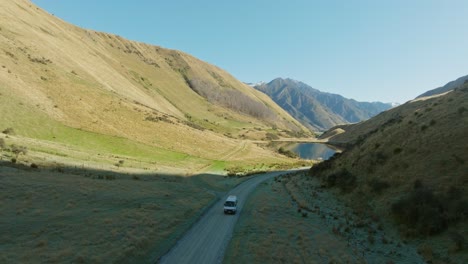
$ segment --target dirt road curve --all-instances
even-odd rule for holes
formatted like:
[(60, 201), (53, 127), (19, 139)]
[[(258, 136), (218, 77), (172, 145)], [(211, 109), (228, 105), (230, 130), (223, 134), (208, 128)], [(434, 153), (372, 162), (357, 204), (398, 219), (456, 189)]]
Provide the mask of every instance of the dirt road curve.
[[(188, 263), (194, 264), (199, 263), (207, 264), (214, 263), (222, 263), (225, 250), (231, 238), (233, 230), (238, 218), (242, 213), (243, 206), (248, 196), (255, 188), (258, 184), (270, 178), (290, 172), (290, 171), (282, 172), (273, 172), (257, 176), (239, 185), (233, 189), (204, 214), (198, 221), (168, 253), (160, 259), (159, 263), (177, 264)], [(224, 199), (230, 194), (238, 196), (238, 213), (235, 215), (224, 215), (223, 208)]]

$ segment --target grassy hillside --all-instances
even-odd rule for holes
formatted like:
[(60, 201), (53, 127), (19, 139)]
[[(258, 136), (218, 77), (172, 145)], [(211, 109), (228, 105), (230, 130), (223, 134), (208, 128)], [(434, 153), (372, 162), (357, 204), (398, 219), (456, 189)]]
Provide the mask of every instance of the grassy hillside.
[[(468, 248), (465, 241), (468, 236), (468, 174), (468, 82), (448, 94), (430, 98), (421, 98), (385, 112), (365, 122), (349, 126), (340, 127), (342, 133), (337, 133), (330, 138), (329, 142), (345, 146), (346, 150), (340, 155), (311, 169), (311, 175), (321, 178), (323, 185), (337, 190), (359, 211), (371, 217), (381, 218), (397, 226), (401, 234), (411, 242), (418, 245), (426, 259), (442, 263), (466, 263), (468, 259)], [(419, 239), (424, 237), (424, 243)]]
[(462, 85), (467, 79), (468, 81), (468, 76), (465, 76), (461, 77), (456, 80), (450, 82), (443, 86), (426, 92), (422, 94), (417, 97), (418, 98), (426, 97), (441, 94), (450, 91)]
[[(127, 40), (118, 36), (75, 27), (47, 13), (27, 0), (0, 1), (0, 253), (0, 263), (153, 263), (175, 244), (178, 239), (219, 196), (249, 177), (227, 177), (226, 172), (249, 172), (295, 166), (299, 160), (286, 157), (264, 146), (268, 138), (307, 135), (308, 131), (265, 95), (240, 82), (223, 70), (182, 52)], [(223, 99), (228, 95), (232, 101)]]
[[(47, 13), (27, 0), (15, 0), (0, 2), (0, 112), (0, 129), (13, 128), (17, 136), (68, 145), (72, 148), (87, 149), (139, 158), (144, 155), (161, 166), (185, 167), (189, 171), (223, 161), (234, 163), (247, 160), (251, 164), (262, 162), (288, 162), (285, 158), (244, 140), (263, 140), (269, 132), (284, 137), (295, 135), (305, 135), (307, 130), (265, 95), (240, 82), (224, 71), (182, 52), (127, 40), (119, 36), (77, 28)], [(185, 157), (192, 161), (196, 159), (203, 162), (196, 166), (191, 162), (185, 163), (183, 158), (172, 164), (164, 162), (168, 153), (172, 156)], [(214, 95), (229, 95), (232, 101), (213, 100)], [(210, 87), (209, 94), (200, 93), (200, 88)]]

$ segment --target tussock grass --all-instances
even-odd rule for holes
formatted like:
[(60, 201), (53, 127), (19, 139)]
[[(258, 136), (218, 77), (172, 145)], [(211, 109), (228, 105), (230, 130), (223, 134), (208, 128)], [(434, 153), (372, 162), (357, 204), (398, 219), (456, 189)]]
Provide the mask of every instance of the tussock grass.
[(381, 217), (394, 224), (411, 243), (420, 244), (418, 238), (425, 238), (426, 247), (430, 246), (434, 254), (425, 261), (451, 261), (455, 263), (465, 263), (468, 259), (468, 252), (461, 250), (451, 250), (458, 247), (449, 234), (456, 232), (462, 237), (468, 237), (468, 219), (465, 208), (468, 200), (468, 194), (465, 189), (467, 185), (468, 157), (468, 116), (462, 109), (468, 108), (468, 82), (464, 85), (446, 94), (422, 100), (413, 101), (385, 112), (363, 123), (342, 127), (346, 132), (333, 137), (328, 141), (347, 147), (343, 154), (312, 168), (310, 172), (311, 176), (318, 177), (326, 184), (329, 178), (339, 172), (345, 170), (356, 177), (353, 189), (344, 194), (345, 199), (356, 209), (370, 212)]
[(309, 217), (303, 217), (302, 213), (298, 213), (286, 190), (280, 181), (270, 181), (259, 186), (251, 195), (243, 210), (242, 215), (235, 229), (233, 237), (225, 256), (224, 263), (316, 263), (329, 262), (333, 260), (345, 262), (356, 262), (359, 258), (346, 246), (346, 242), (332, 236), (329, 230), (324, 229)]
[[(1, 218), (0, 243), (2, 247), (2, 261), (7, 263), (16, 262), (41, 263), (46, 262), (126, 262), (130, 261), (147, 262), (160, 256), (175, 243), (177, 239), (216, 197), (212, 194), (210, 181), (215, 182), (223, 177), (212, 175), (185, 177), (152, 173), (142, 174), (131, 174), (107, 171), (86, 170), (62, 167), (60, 171), (43, 169), (33, 170), (17, 165), (13, 166), (3, 160), (0, 165), (0, 212)], [(224, 189), (232, 187), (237, 182), (227, 179), (220, 186)], [(133, 177), (140, 177), (135, 181)]]

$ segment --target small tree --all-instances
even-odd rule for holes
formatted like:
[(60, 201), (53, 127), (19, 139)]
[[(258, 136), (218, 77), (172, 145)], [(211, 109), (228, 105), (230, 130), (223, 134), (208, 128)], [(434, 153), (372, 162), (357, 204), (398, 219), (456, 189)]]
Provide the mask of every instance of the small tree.
[(6, 145), (5, 140), (2, 138), (0, 138), (0, 150), (5, 149)]
[(17, 160), (19, 156), (21, 154), (22, 154), (26, 155), (27, 153), (27, 148), (23, 146), (19, 146), (13, 145), (11, 149), (11, 150), (15, 155)]
[(11, 128), (7, 128), (2, 131), (3, 134), (12, 135), (14, 134), (14, 129), (10, 127)]

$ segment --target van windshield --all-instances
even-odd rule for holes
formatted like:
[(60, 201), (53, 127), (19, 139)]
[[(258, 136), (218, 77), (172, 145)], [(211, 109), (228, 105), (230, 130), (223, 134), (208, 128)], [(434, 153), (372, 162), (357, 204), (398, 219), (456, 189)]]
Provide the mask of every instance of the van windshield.
[(227, 201), (223, 204), (226, 206), (233, 207), (235, 206), (235, 202), (231, 201)]

